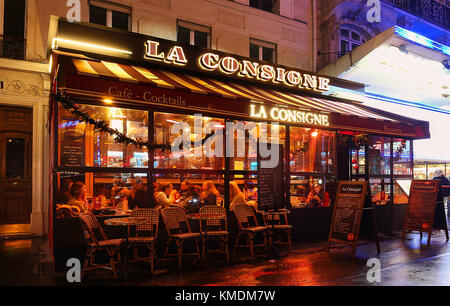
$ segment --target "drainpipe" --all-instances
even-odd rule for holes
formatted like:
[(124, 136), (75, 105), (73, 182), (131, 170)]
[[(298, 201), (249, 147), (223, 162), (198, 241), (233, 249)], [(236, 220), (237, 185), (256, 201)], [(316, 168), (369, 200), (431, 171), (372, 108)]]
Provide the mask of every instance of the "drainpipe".
[(314, 73), (317, 72), (317, 29), (316, 24), (317, 16), (317, 0), (311, 0), (312, 14), (312, 20), (311, 24), (312, 30), (312, 70)]

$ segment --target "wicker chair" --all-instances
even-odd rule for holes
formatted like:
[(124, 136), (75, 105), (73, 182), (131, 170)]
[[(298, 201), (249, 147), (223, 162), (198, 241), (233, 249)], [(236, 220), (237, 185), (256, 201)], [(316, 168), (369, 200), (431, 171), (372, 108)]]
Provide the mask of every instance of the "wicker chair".
[(206, 229), (202, 229), (202, 222), (200, 222), (201, 233), (204, 233), (206, 230), (206, 238), (203, 234), (202, 238), (203, 240), (202, 254), (205, 255), (205, 247), (207, 242), (206, 240), (217, 237), (221, 239), (224, 245), (224, 253), (226, 254), (227, 264), (229, 261), (228, 238), (229, 234), (227, 227), (227, 220), (226, 211), (224, 207), (215, 205), (208, 205), (200, 208), (200, 215), (205, 214), (203, 215), (214, 214), (219, 214), (223, 216), (223, 217), (211, 219), (206, 219)]
[[(114, 275), (116, 275), (116, 270), (115, 266), (118, 264), (121, 265), (120, 248), (123, 239), (108, 239), (103, 229), (95, 216), (91, 214), (81, 213), (79, 217), (87, 244), (87, 250), (82, 271), (82, 278), (86, 271), (99, 268), (111, 269)], [(94, 263), (94, 255), (99, 250), (106, 250), (107, 254), (109, 255), (110, 261), (109, 265), (99, 265)], [(116, 261), (116, 254), (118, 259)]]
[(276, 241), (274, 239), (274, 243), (276, 242), (281, 245), (288, 245), (292, 251), (292, 247), (291, 234), (292, 227), (293, 226), (289, 225), (287, 216), (288, 212), (287, 210), (283, 210), (274, 215), (275, 214), (265, 214), (265, 219), (266, 225), (271, 233), (271, 240), (275, 234), (285, 233), (287, 237), (287, 242), (283, 242), (280, 236), (280, 240)]
[[(134, 259), (128, 262), (144, 261), (150, 263), (151, 272), (153, 273), (154, 269), (154, 264), (156, 256), (155, 245), (157, 238), (159, 218), (159, 213), (156, 209), (146, 208), (140, 208), (142, 209), (137, 209), (132, 212), (131, 217), (142, 217), (148, 219), (148, 222), (136, 226), (135, 235), (134, 237), (129, 237), (129, 244), (133, 247), (134, 251)], [(139, 256), (138, 251), (138, 245), (143, 245), (148, 248), (149, 253), (149, 257), (143, 257)]]
[[(178, 265), (180, 267), (182, 266), (181, 261), (182, 255), (196, 255), (200, 261), (199, 239), (201, 239), (201, 234), (192, 232), (185, 212), (183, 208), (177, 207), (168, 207), (161, 210), (161, 213), (168, 236), (168, 241), (167, 239), (164, 255), (165, 259), (167, 257), (168, 253), (169, 246), (172, 241), (175, 241), (177, 249)], [(196, 247), (197, 252), (189, 254), (183, 254), (183, 242), (189, 239), (194, 239)]]
[[(268, 230), (267, 226), (260, 226), (254, 212), (252, 207), (246, 204), (236, 204), (233, 209), (238, 225), (238, 232), (234, 248), (233, 253), (235, 252), (237, 247), (249, 247), (251, 255), (254, 256), (253, 247), (264, 246), (267, 250), (267, 244)], [(253, 240), (257, 233), (262, 233), (264, 240), (264, 244), (254, 245)], [(247, 244), (243, 245), (238, 245), (241, 235), (246, 235)]]

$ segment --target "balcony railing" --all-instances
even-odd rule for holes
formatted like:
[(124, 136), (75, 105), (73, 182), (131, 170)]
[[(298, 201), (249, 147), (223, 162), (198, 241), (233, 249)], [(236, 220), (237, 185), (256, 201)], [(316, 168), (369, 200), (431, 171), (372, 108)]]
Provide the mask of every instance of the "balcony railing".
[(385, 2), (405, 11), (439, 26), (448, 30), (450, 29), (450, 8), (436, 1), (432, 0), (384, 0)]
[(0, 58), (7, 58), (12, 59), (23, 60), (25, 59), (26, 41), (25, 39), (8, 36), (6, 36), (0, 35)]

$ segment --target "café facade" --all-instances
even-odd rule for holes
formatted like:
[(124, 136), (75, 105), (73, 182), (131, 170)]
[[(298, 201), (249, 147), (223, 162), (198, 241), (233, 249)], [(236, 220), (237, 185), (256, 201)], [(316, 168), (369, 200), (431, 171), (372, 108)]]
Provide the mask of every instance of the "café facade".
[[(55, 17), (51, 21), (49, 44), (52, 87), (51, 115), (51, 182), (53, 195), (50, 204), (50, 240), (55, 256), (84, 243), (78, 220), (61, 214), (57, 197), (66, 179), (84, 182), (88, 197), (105, 204), (114, 202), (112, 191), (119, 183), (130, 188), (137, 180), (147, 186), (148, 202), (152, 202), (156, 184), (170, 183), (178, 190), (183, 179), (200, 186), (206, 181), (213, 181), (221, 195), (218, 204), (229, 210), (229, 182), (234, 181), (240, 186), (258, 186), (258, 154), (250, 144), (249, 135), (258, 140), (266, 131), (269, 140), (283, 147), (283, 188), (279, 206), (289, 208), (294, 242), (327, 238), (338, 180), (368, 180), (368, 175), (378, 183), (370, 185), (372, 200), (376, 207), (379, 230), (384, 231), (400, 226), (408, 200), (408, 183), (413, 177), (413, 139), (429, 138), (428, 123), (367, 107), (357, 102), (321, 95), (333, 86), (356, 90), (364, 85), (210, 49), (203, 49), (154, 37), (82, 23), (71, 23)], [(215, 152), (193, 148), (180, 154), (161, 149), (185, 132), (194, 143), (213, 131), (217, 137), (211, 145)], [(314, 183), (320, 186), (321, 203), (313, 205), (306, 201)], [(239, 124), (249, 127), (243, 135), (227, 128)], [(224, 152), (230, 140), (234, 143), (232, 152)], [(154, 145), (152, 150), (138, 144), (148, 142)], [(127, 135), (127, 139), (119, 139), (118, 135)], [(174, 128), (181, 122), (184, 129)]]

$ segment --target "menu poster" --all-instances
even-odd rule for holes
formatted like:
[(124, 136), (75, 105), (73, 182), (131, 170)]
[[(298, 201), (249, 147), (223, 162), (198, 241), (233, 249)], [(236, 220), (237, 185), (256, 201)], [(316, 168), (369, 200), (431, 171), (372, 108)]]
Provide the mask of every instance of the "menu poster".
[(431, 233), (433, 227), (436, 205), (439, 189), (439, 180), (413, 180), (410, 189), (410, 195), (409, 197), (407, 213), (405, 217), (404, 225), (402, 235), (402, 239), (404, 239), (405, 230), (425, 232), (428, 232), (428, 244), (430, 243)]
[(84, 124), (82, 124), (82, 128), (80, 130), (80, 124), (76, 121), (69, 121), (64, 123), (64, 126), (60, 130), (62, 131), (61, 136), (61, 144), (60, 148), (61, 156), (61, 165), (66, 166), (85, 166), (85, 143), (84, 128)]
[(274, 210), (284, 208), (284, 193), (283, 154), (283, 149), (282, 145), (276, 144), (268, 144), (268, 146), (277, 146), (279, 154), (278, 162), (275, 167), (269, 168), (261, 168), (261, 160), (270, 160), (271, 157), (262, 157), (258, 149), (258, 206), (260, 210)]
[(367, 182), (361, 181), (340, 181), (338, 187), (338, 192), (334, 207), (327, 248), (328, 251), (331, 241), (353, 245), (355, 251), (356, 243), (358, 238), (365, 197), (367, 190)]

